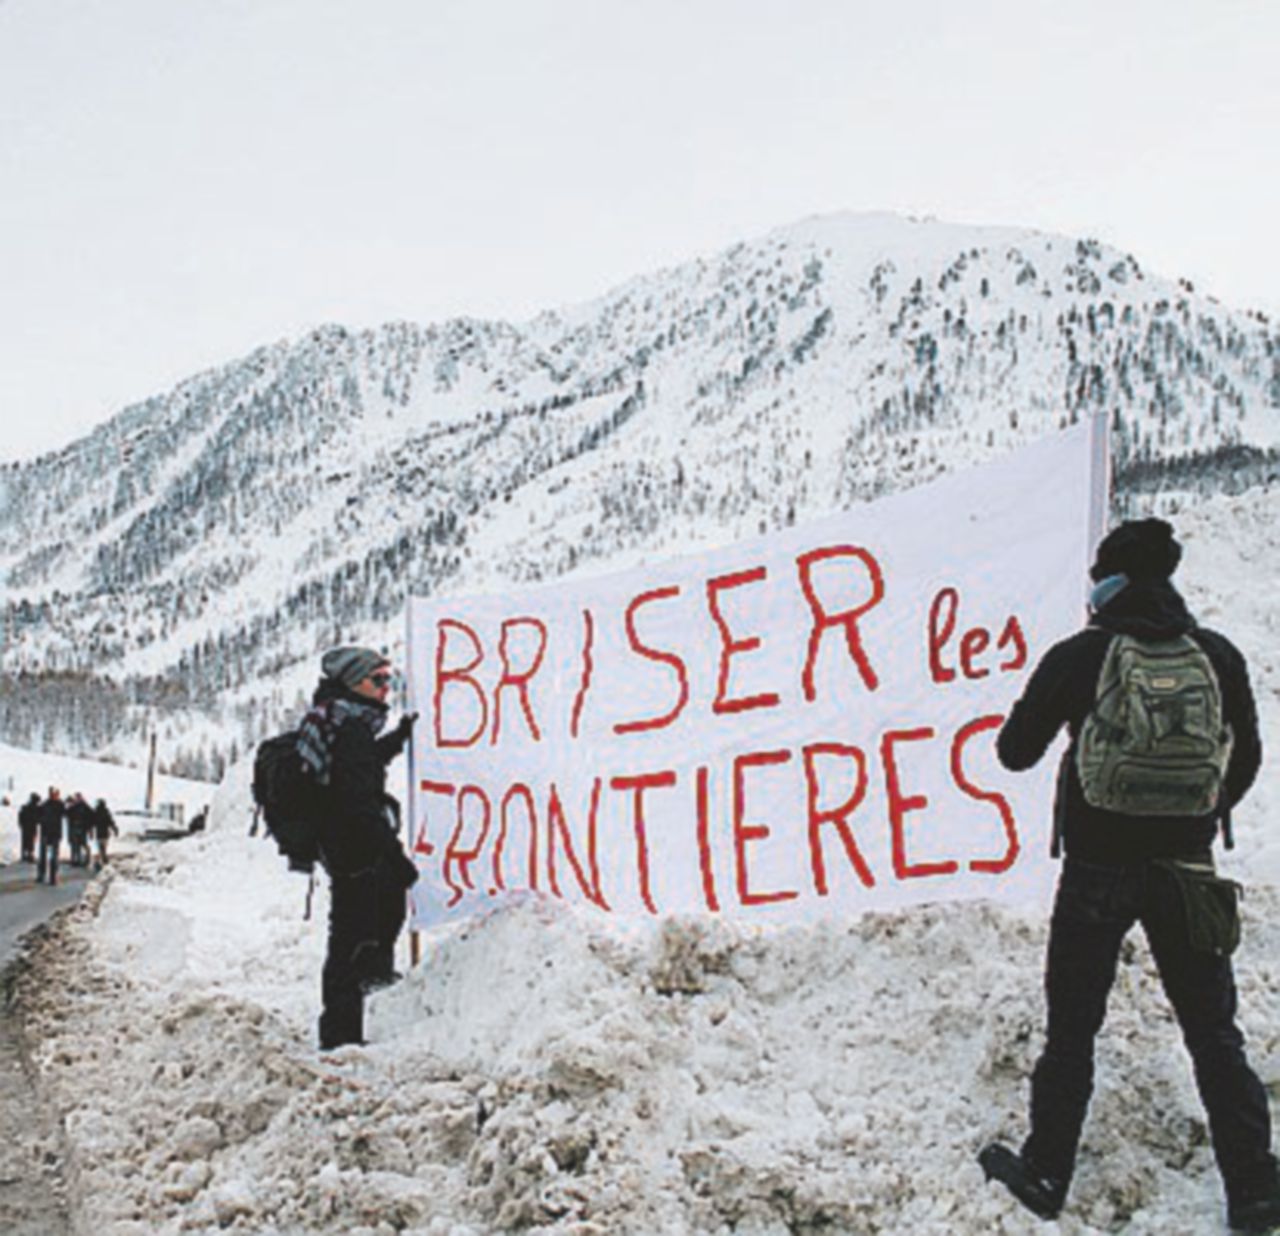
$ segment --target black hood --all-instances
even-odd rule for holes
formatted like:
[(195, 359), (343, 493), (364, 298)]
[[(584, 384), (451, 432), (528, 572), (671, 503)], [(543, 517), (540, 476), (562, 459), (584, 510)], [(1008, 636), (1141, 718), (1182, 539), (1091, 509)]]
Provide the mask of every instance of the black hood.
[(1194, 629), (1197, 625), (1181, 596), (1168, 579), (1147, 579), (1132, 580), (1092, 616), (1091, 625), (1119, 634), (1127, 634), (1140, 639), (1156, 641), (1173, 639)]

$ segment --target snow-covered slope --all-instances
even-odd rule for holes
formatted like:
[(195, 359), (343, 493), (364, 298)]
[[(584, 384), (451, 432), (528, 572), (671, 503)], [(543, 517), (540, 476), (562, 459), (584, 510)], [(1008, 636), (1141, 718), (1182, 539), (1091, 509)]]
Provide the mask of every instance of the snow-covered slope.
[[(0, 570), (5, 671), (94, 677), (118, 732), (137, 704), (178, 716), (200, 707), (210, 716), (210, 753), (253, 740), (293, 702), (314, 651), (343, 637), (395, 641), (405, 593), (484, 589), (632, 560), (785, 525), (974, 462), (1097, 410), (1112, 416), (1119, 502), (1132, 504), (1264, 483), (1275, 473), (1280, 422), (1280, 332), (1260, 315), (1228, 310), (1183, 284), (1145, 274), (1135, 259), (1089, 240), (880, 216), (837, 216), (806, 221), (715, 256), (636, 280), (591, 303), (515, 325), (460, 320), (427, 327), (401, 323), (358, 333), (327, 326), (298, 341), (273, 345), (128, 410), (64, 452), (0, 472)], [(5, 732), (34, 743), (72, 724), (55, 693), (25, 690), (26, 711), (0, 715)]]

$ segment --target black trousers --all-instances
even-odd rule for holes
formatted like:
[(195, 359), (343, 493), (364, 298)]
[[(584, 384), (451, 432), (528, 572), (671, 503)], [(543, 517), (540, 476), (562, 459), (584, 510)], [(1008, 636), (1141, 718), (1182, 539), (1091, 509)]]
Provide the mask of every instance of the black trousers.
[(1033, 1073), (1031, 1088), (1031, 1131), (1022, 1152), (1043, 1173), (1069, 1182), (1093, 1085), (1095, 1037), (1102, 1025), (1123, 938), (1135, 922), (1141, 922), (1192, 1061), (1198, 1090), (1207, 1114), (1215, 1156), (1229, 1199), (1260, 1189), (1275, 1178), (1276, 1164), (1270, 1149), (1271, 1129), (1266, 1091), (1246, 1061), (1242, 1036), (1235, 1023), (1237, 996), (1230, 959), (1191, 951), (1186, 941), (1182, 908), (1176, 883), (1169, 872), (1151, 863), (1112, 868), (1065, 860), (1051, 923), (1046, 976), (1048, 1012), (1047, 1042)]
[(34, 860), (35, 852), (36, 835), (38, 830), (38, 824), (20, 824), (21, 838), (21, 856), (23, 860)]
[(380, 863), (357, 872), (332, 876), (327, 954), (322, 972), (322, 1008), (318, 1029), (321, 1050), (364, 1041), (364, 993), (366, 985), (390, 978), (393, 970), (394, 947), (407, 913), (404, 883), (389, 863)]

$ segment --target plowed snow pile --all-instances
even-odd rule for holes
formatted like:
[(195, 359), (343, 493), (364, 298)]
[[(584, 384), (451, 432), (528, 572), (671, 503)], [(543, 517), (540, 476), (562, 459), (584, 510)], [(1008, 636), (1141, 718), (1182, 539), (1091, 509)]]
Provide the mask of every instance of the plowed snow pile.
[[(477, 1233), (511, 1230), (587, 1233), (970, 1233), (1047, 1231), (981, 1178), (973, 1154), (989, 1136), (1022, 1136), (1028, 1072), (1041, 1043), (1044, 916), (973, 903), (765, 933), (712, 920), (675, 919), (629, 928), (532, 898), (428, 939), (424, 965), (370, 1003), (370, 1046), (320, 1058), (313, 1045), (326, 905), (321, 892), (310, 922), (302, 920), (305, 883), (285, 872), (271, 845), (246, 840), (247, 799), (242, 776), (223, 786), (209, 834), (149, 851), (121, 864), (34, 952), (19, 986), (44, 1085), (66, 1122), (71, 1190), (82, 1232)], [(1200, 1233), (1223, 1230), (1222, 1198), (1190, 1072), (1140, 933), (1132, 934), (1099, 1047), (1098, 1085), (1063, 1232)], [(1260, 495), (1218, 502), (1182, 519), (1189, 599), (1206, 623), (1227, 630), (1251, 658), (1268, 751), (1280, 750), (1279, 620), (1268, 592), (1276, 575), (1277, 499)], [(1274, 1095), (1280, 1090), (1280, 805), (1272, 766), (1235, 820), (1238, 844), (1222, 866), (1249, 886), (1237, 973), (1250, 1056)]]

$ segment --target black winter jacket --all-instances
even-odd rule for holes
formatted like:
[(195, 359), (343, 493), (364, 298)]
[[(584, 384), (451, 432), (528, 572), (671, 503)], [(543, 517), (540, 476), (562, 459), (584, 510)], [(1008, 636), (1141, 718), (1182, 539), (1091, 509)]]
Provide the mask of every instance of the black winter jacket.
[(66, 805), (62, 799), (48, 798), (41, 804), (39, 825), (41, 838), (47, 841), (61, 841), (63, 834), (63, 822), (66, 816)]
[[(1196, 625), (1182, 598), (1168, 580), (1134, 580), (1096, 613), (1087, 628), (1053, 646), (1044, 654), (998, 735), (997, 750), (1002, 764), (1014, 771), (1026, 769), (1038, 762), (1065, 723), (1071, 740), (1060, 770), (1054, 816), (1061, 824), (1064, 849), (1069, 856), (1101, 865), (1124, 865), (1149, 859), (1204, 852), (1212, 844), (1220, 816), (1234, 807), (1252, 785), (1261, 763), (1261, 745), (1255, 704), (1243, 656), (1226, 637)], [(1203, 648), (1216, 672), (1223, 698), (1224, 717), (1233, 734), (1233, 747), (1218, 813), (1205, 817), (1134, 817), (1091, 807), (1084, 798), (1075, 764), (1075, 746), (1081, 725), (1094, 704), (1103, 662), (1114, 633), (1155, 641), (1188, 634)]]
[(322, 790), (322, 811), (318, 821), (319, 842), (324, 864), (331, 876), (343, 876), (376, 867), (380, 862), (401, 873), (407, 883), (412, 868), (393, 826), (390, 813), (397, 810), (396, 800), (386, 792), (386, 766), (400, 753), (409, 735), (400, 728), (379, 738), (376, 733), (385, 723), (387, 708), (383, 703), (355, 694), (328, 678), (322, 679), (312, 699), (316, 706), (340, 698), (360, 706), (370, 721), (350, 716), (337, 727), (330, 750), (329, 784)]
[(92, 824), (97, 837), (104, 841), (113, 835), (118, 835), (118, 828), (109, 807), (104, 802), (92, 808)]
[(78, 799), (70, 802), (66, 809), (66, 815), (69, 833), (86, 836), (93, 824), (93, 809), (88, 803)]

